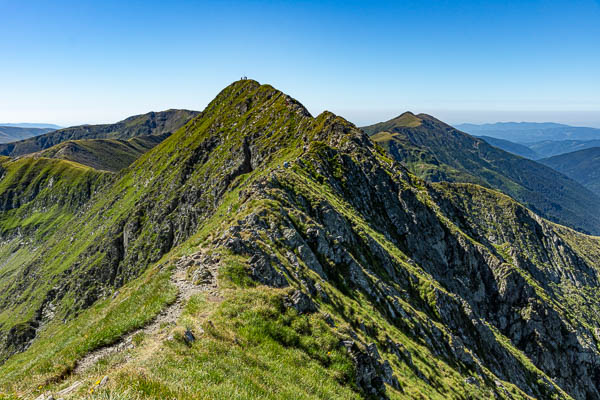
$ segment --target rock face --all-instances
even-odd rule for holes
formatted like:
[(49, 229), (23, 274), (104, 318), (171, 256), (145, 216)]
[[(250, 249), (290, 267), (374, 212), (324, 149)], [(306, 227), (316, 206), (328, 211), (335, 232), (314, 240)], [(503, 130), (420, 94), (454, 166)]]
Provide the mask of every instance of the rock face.
[(342, 342), (350, 355), (356, 367), (356, 381), (359, 386), (367, 396), (378, 398), (387, 398), (385, 383), (397, 389), (401, 389), (397, 378), (393, 375), (393, 371), (388, 361), (382, 361), (375, 344), (369, 344), (364, 352), (357, 347), (354, 341), (351, 340)]
[(316, 311), (316, 306), (308, 295), (297, 289), (286, 302), (286, 305), (293, 308), (300, 314), (312, 312)]
[[(2, 309), (30, 302), (39, 306), (38, 314), (64, 319), (112, 293), (203, 228), (208, 218), (220, 217), (205, 242), (207, 259), (197, 264), (226, 262), (218, 257), (234, 257), (253, 281), (281, 295), (282, 313), (311, 321), (326, 313), (323, 324), (334, 333), (339, 352), (353, 363), (354, 381), (348, 383), (365, 397), (384, 398), (394, 395), (478, 398), (600, 399), (600, 361), (599, 240), (546, 221), (501, 193), (470, 184), (425, 184), (392, 159), (352, 124), (328, 112), (313, 118), (298, 102), (269, 86), (246, 80), (227, 87), (200, 115), (149, 153), (85, 205), (91, 212), (74, 216), (53, 240), (75, 252), (49, 261), (34, 257), (20, 266), (19, 285), (8, 287), (0, 299)], [(23, 339), (13, 343), (30, 343), (37, 335), (35, 320), (0, 327), (4, 335), (18, 325)], [(214, 280), (216, 272), (197, 265), (190, 277), (196, 283)], [(29, 291), (38, 276), (56, 284), (46, 290)], [(451, 375), (461, 385), (454, 389), (444, 380)], [(25, 350), (26, 344), (14, 350), (4, 343), (5, 354)], [(41, 251), (50, 251), (58, 245), (40, 244)]]

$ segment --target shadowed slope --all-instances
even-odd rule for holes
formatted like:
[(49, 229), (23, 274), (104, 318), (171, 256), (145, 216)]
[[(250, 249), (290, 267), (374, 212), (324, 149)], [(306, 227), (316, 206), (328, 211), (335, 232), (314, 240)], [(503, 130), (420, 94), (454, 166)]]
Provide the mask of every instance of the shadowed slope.
[(591, 148), (543, 159), (539, 162), (562, 173), (583, 185), (590, 190), (600, 196), (600, 147)]
[(542, 158), (540, 155), (530, 148), (525, 145), (509, 141), (488, 136), (477, 136), (493, 146), (501, 149), (505, 151), (522, 157), (530, 159), (535, 160)]
[(401, 162), (414, 173), (431, 182), (447, 181), (476, 183), (502, 191), (541, 215), (553, 221), (567, 225), (584, 232), (600, 234), (600, 198), (581, 185), (546, 166), (506, 152), (490, 145), (484, 141), (459, 131), (432, 117), (421, 113), (414, 117), (422, 121), (417, 127), (401, 123), (394, 120), (362, 128), (376, 142), (385, 147), (395, 159)]

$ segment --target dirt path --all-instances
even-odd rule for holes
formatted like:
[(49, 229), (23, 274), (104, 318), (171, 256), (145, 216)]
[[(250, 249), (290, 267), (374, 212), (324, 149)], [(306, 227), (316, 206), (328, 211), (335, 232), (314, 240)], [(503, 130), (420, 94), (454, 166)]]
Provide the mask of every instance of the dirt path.
[[(134, 347), (133, 342), (133, 338), (136, 334), (141, 333), (148, 335), (157, 334), (164, 325), (174, 325), (177, 321), (182, 312), (183, 308), (187, 302), (192, 296), (200, 293), (204, 293), (213, 298), (218, 298), (219, 294), (216, 277), (217, 277), (217, 266), (215, 263), (201, 264), (202, 257), (202, 253), (197, 253), (190, 256), (184, 257), (177, 261), (176, 266), (171, 277), (171, 281), (176, 287), (178, 291), (176, 299), (173, 303), (164, 309), (147, 325), (141, 328), (135, 330), (125, 335), (117, 342), (111, 345), (97, 349), (89, 353), (78, 361), (73, 373), (79, 374), (96, 364), (97, 361), (114, 353), (120, 352)], [(187, 279), (187, 274), (188, 268), (193, 265), (198, 265), (197, 275), (201, 282), (197, 285)]]

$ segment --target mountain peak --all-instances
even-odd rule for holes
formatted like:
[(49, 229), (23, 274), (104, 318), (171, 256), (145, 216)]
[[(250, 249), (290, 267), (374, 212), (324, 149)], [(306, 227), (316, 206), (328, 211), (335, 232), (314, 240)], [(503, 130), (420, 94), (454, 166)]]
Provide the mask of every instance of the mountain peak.
[(203, 112), (204, 114), (208, 112), (214, 112), (218, 110), (224, 110), (233, 105), (238, 111), (244, 113), (253, 108), (259, 106), (263, 106), (274, 107), (278, 97), (282, 97), (284, 101), (283, 105), (300, 115), (307, 116), (311, 116), (307, 109), (298, 101), (290, 96), (268, 84), (261, 84), (257, 81), (250, 79), (242, 79), (232, 83), (223, 89), (209, 104)]
[(407, 111), (387, 122), (392, 123), (397, 126), (408, 127), (415, 127), (419, 126), (423, 122), (421, 118), (410, 111)]

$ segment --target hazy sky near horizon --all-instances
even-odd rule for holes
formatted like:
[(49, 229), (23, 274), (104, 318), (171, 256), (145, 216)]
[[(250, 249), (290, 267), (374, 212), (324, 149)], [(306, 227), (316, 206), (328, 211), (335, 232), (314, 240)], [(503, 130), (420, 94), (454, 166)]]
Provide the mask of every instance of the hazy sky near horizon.
[(386, 120), (407, 110), (429, 113), (448, 122), (547, 121), (600, 127), (600, 0), (480, 1), (218, 1), (16, 1), (0, 0), (0, 122), (43, 122), (64, 125), (113, 122), (134, 114), (173, 108), (203, 109), (222, 88), (244, 75), (280, 89), (301, 101), (315, 116), (326, 108), (360, 125)]

